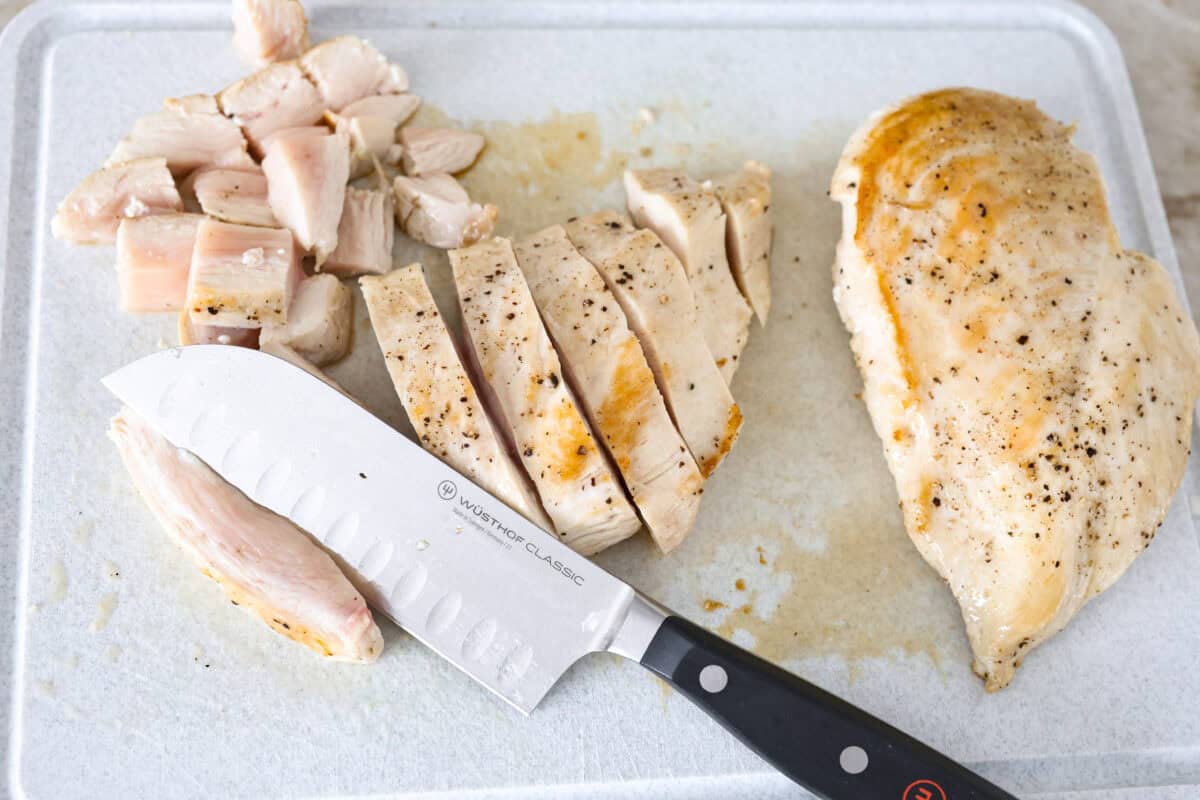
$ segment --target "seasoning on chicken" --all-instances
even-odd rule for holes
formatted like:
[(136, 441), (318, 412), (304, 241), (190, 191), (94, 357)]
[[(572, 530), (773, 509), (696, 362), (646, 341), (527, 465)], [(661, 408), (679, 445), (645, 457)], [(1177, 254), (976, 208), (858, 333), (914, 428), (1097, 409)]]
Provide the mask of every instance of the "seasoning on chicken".
[(240, 125), (251, 148), (258, 156), (265, 152), (263, 141), (269, 134), (285, 128), (312, 125), (320, 120), (327, 107), (317, 88), (302, 71), (298, 62), (293, 60), (271, 64), (223, 89), (217, 96), (222, 112), (233, 119)]
[(277, 61), (296, 58), (309, 48), (307, 21), (302, 4), (297, 0), (234, 0), (232, 18), (234, 29), (233, 44), (240, 57), (251, 66), (258, 67)]
[(138, 119), (129, 134), (119, 142), (106, 162), (108, 166), (140, 158), (163, 157), (174, 176), (182, 176), (200, 167), (209, 165), (242, 168), (254, 168), (255, 164), (248, 154), (246, 140), (238, 124), (221, 114), (180, 109), (169, 109), (151, 113)]
[(741, 292), (756, 314), (760, 324), (766, 325), (771, 299), (769, 272), (772, 230), (770, 169), (759, 162), (748, 161), (740, 170), (713, 181), (713, 187), (726, 217), (726, 249), (733, 275)]
[(182, 211), (182, 202), (165, 160), (161, 158), (143, 158), (102, 168), (86, 177), (59, 205), (52, 223), (52, 232), (55, 237), (76, 243), (109, 243), (115, 240), (122, 219)]
[(183, 113), (187, 112), (196, 113), (221, 114), (220, 109), (214, 96), (206, 94), (199, 93), (177, 97), (169, 97), (163, 100), (163, 109)]
[(242, 328), (194, 323), (189, 312), (185, 309), (179, 315), (177, 322), (177, 338), (180, 346), (216, 344), (245, 347), (255, 349), (259, 347), (261, 328)]
[(1146, 255), (1123, 249), (1114, 230), (1096, 160), (1070, 143), (1074, 127), (1055, 122), (1030, 102), (974, 89), (949, 89), (918, 96), (874, 114), (851, 136), (833, 176), (830, 196), (843, 205), (843, 229), (834, 270), (835, 298), (864, 381), (864, 397), (896, 483), (907, 530), (918, 550), (946, 581), (961, 605), (977, 673), (992, 691), (1006, 686), (1024, 657), (1066, 625), (1087, 601), (1111, 586), (1150, 543), (1185, 470), (1194, 405), (1200, 390), (1200, 339), (1165, 270)]
[(194, 196), (198, 207), (203, 213), (223, 221), (239, 224), (278, 228), (280, 224), (276, 219), (268, 203), (267, 180), (261, 169), (255, 167), (254, 171), (217, 168), (199, 169), (187, 178), (180, 187), (186, 203)]
[(340, 277), (349, 277), (367, 274), (384, 274), (391, 269), (395, 228), (392, 194), (386, 190), (370, 190), (347, 187), (341, 220), (338, 227), (337, 246), (322, 265), (321, 270)]
[(116, 241), (117, 261), (116, 265), (122, 310), (129, 312), (148, 312), (179, 311), (185, 307), (189, 272), (198, 226), (203, 217), (197, 214), (178, 213), (124, 219), (119, 226)]
[(426, 283), (420, 264), (413, 264), (377, 277), (363, 277), (359, 281), (370, 319), (393, 384), (422, 446), (546, 531), (552, 528), (529, 480), (507, 449), (505, 442), (487, 416)]
[(617, 301), (595, 268), (577, 252), (561, 226), (553, 226), (515, 243), (513, 248), (543, 321), (561, 357), (566, 376), (594, 429), (617, 465), (634, 502), (654, 540), (664, 553), (672, 550), (689, 533), (698, 511), (704, 481), (694, 460), (675, 427), (641, 347)]
[(752, 311), (740, 293), (731, 273), (725, 250), (726, 221), (718, 200), (679, 169), (651, 169), (625, 172), (624, 180), (630, 214), (639, 226), (653, 230), (681, 261), (694, 294), (698, 318), (704, 321), (702, 329), (705, 340), (726, 382), (730, 383), (738, 365), (738, 360), (747, 340)]
[(538, 314), (537, 308), (507, 239), (497, 238), (448, 252), (468, 340), (466, 350), (482, 381), (481, 388), (485, 404), (508, 437), (537, 489), (543, 505), (564, 542), (587, 556), (633, 535), (641, 525), (608, 458), (593, 437), (566, 380), (556, 352)]
[(371, 95), (401, 93), (409, 89), (407, 75), (401, 67), (392, 64), (374, 47), (357, 36), (343, 35), (323, 42), (309, 50), (300, 59), (300, 65), (319, 90), (327, 108), (338, 111), (355, 101)]
[(288, 309), (297, 284), (301, 278), (300, 257), (288, 230), (237, 225), (206, 218), (199, 223), (188, 283), (187, 308), (195, 324), (250, 328), (257, 328), (269, 323), (285, 323), (288, 318)]
[(454, 178), (447, 174), (433, 174), (417, 178), (397, 176), (394, 183), (397, 222), (405, 233), (412, 238), (438, 248), (449, 249), (470, 245), (491, 234), (498, 214), (497, 208), (491, 204), (481, 205), (472, 202), (466, 192)]
[(316, 366), (321, 366), (343, 358), (350, 347), (353, 310), (352, 290), (332, 275), (318, 274), (301, 280), (289, 305), (286, 324), (274, 323), (263, 325), (261, 343), (280, 343), (290, 347)]
[(221, 585), (232, 602), (255, 615), (275, 631), (329, 658), (342, 661), (373, 662), (382, 653), (383, 638), (365, 601), (329, 555), (291, 522), (256, 504), (224, 480), (193, 454), (171, 444), (127, 407), (111, 420), (109, 432), (140, 495), (159, 522), (200, 568), (201, 572)]
[(402, 165), (405, 173), (410, 176), (419, 176), (437, 173), (457, 173), (469, 168), (479, 155), (485, 144), (484, 137), (478, 134), (450, 128), (430, 128), (411, 125), (400, 129), (399, 137), (402, 148)]
[(731, 449), (742, 427), (742, 414), (698, 332), (704, 329), (696, 313), (696, 303), (680, 261), (651, 231), (635, 229), (628, 217), (614, 211), (604, 211), (569, 221), (565, 229), (578, 251), (594, 264), (623, 309), (630, 327), (637, 335), (674, 420), (705, 478), (711, 475)]
[(346, 135), (326, 132), (320, 135), (292, 135), (276, 137), (271, 143), (262, 165), (268, 183), (268, 201), (276, 219), (292, 231), (301, 247), (314, 254), (318, 268), (336, 247), (338, 226), (341, 218), (349, 169), (349, 142)]

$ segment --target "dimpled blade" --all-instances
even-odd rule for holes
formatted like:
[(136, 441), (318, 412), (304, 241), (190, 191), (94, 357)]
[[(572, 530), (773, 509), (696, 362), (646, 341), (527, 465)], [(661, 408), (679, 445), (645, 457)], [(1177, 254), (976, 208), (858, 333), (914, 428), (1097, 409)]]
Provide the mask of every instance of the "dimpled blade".
[(175, 445), (191, 451), (256, 502), (294, 521), (339, 557), (368, 601), (401, 627), (522, 711), (529, 712), (576, 659), (607, 647), (633, 601), (633, 589), (574, 552), (350, 400), (301, 369), (269, 355), (248, 349), (213, 345), (165, 350), (130, 364), (103, 379), (106, 387)]

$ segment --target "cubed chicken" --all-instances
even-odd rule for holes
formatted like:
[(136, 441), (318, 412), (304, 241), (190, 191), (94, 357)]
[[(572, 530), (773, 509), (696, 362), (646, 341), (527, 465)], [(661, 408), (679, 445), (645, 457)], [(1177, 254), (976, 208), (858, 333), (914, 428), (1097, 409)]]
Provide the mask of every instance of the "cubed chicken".
[(725, 252), (726, 221), (718, 199), (678, 169), (652, 169), (639, 171), (626, 171), (624, 180), (629, 210), (636, 224), (655, 232), (682, 262), (694, 295), (698, 317), (705, 322), (701, 331), (726, 383), (730, 382), (738, 366), (738, 360), (747, 341), (752, 311), (737, 288)]
[(395, 140), (396, 125), (388, 118), (373, 116), (355, 116), (349, 117), (333, 112), (327, 112), (325, 116), (326, 121), (336, 132), (348, 135), (351, 153), (350, 178), (358, 178), (367, 175), (374, 169), (376, 164), (394, 166), (398, 165), (401, 159), (402, 148)]
[(420, 98), (413, 94), (405, 92), (393, 94), (382, 94), (363, 97), (343, 107), (337, 114), (344, 117), (368, 116), (388, 119), (395, 126), (403, 125), (417, 110), (421, 103)]
[(277, 632), (327, 657), (340, 661), (373, 662), (382, 653), (383, 638), (365, 601), (331, 557), (294, 524), (251, 501), (191, 453), (173, 445), (127, 407), (111, 421), (109, 432), (141, 497), (162, 526), (195, 562), (203, 574), (219, 583), (234, 604), (255, 615)]
[(232, 18), (234, 29), (233, 44), (240, 57), (250, 66), (260, 67), (272, 62), (297, 58), (309, 47), (307, 21), (302, 4), (297, 0), (234, 0)]
[(395, 227), (392, 194), (386, 190), (370, 190), (347, 187), (342, 215), (338, 227), (337, 246), (320, 268), (324, 271), (340, 277), (348, 277), (369, 274), (384, 274), (391, 269)]
[(336, 111), (361, 98), (377, 94), (401, 93), (408, 89), (408, 79), (403, 69), (390, 63), (377, 49), (357, 36), (344, 35), (323, 42), (307, 51), (300, 59), (301, 66), (317, 87), (325, 101), (326, 107)]
[(472, 165), (484, 147), (484, 137), (478, 134), (450, 128), (430, 128), (409, 125), (400, 130), (399, 137), (402, 148), (402, 165), (405, 173), (413, 177), (438, 173), (455, 173), (463, 171)]
[(76, 243), (105, 243), (114, 241), (122, 219), (182, 211), (182, 202), (164, 158), (143, 158), (103, 168), (85, 178), (59, 205), (52, 223), (52, 232), (55, 237)]
[(129, 312), (179, 311), (185, 307), (189, 272), (198, 227), (203, 215), (182, 213), (154, 215), (123, 220), (118, 229), (116, 241), (117, 261), (116, 265), (122, 310)]
[(645, 355), (620, 306), (593, 265), (577, 252), (562, 227), (556, 225), (515, 243), (513, 248), (543, 321), (559, 353), (568, 382), (619, 469), (648, 530), (662, 551), (670, 552), (688, 535), (698, 511), (704, 480), (670, 416)]
[(248, 153), (246, 140), (239, 125), (222, 114), (179, 109), (172, 109), (151, 113), (138, 119), (129, 134), (118, 143), (105, 164), (112, 165), (140, 158), (163, 157), (174, 176), (183, 176), (200, 167), (208, 165), (252, 169), (255, 165)]
[(264, 325), (260, 341), (264, 344), (279, 343), (290, 347), (314, 365), (321, 366), (341, 359), (350, 347), (353, 310), (353, 302), (350, 288), (333, 275), (320, 274), (300, 280), (288, 310), (286, 324), (271, 323)]
[(262, 165), (267, 180), (269, 205), (276, 219), (292, 231), (301, 247), (314, 255), (318, 268), (336, 247), (338, 226), (341, 219), (349, 170), (349, 143), (347, 135), (327, 132), (322, 135), (296, 135), (282, 136), (273, 140)]
[(742, 415), (701, 336), (705, 326), (696, 313), (696, 303), (680, 260), (651, 231), (635, 229), (628, 217), (611, 210), (568, 221), (566, 231), (579, 252), (595, 265), (620, 304), (630, 326), (637, 335), (676, 424), (705, 478), (711, 475), (731, 449), (742, 427)]
[(163, 110), (196, 113), (221, 114), (220, 109), (214, 96), (201, 93), (177, 97), (169, 97), (163, 100)]
[(470, 245), (492, 233), (498, 212), (495, 206), (473, 203), (461, 185), (449, 174), (432, 174), (418, 178), (397, 176), (394, 183), (397, 222), (405, 233), (412, 238), (438, 248), (447, 249)]
[(240, 125), (253, 151), (260, 156), (264, 151), (263, 140), (270, 134), (284, 128), (312, 125), (320, 120), (326, 109), (326, 105), (317, 88), (302, 71), (297, 60), (273, 63), (223, 89), (217, 96), (222, 112), (231, 117)]
[(593, 436), (565, 378), (563, 369), (517, 262), (509, 239), (498, 238), (448, 252), (468, 340), (466, 350), (479, 372), (485, 404), (513, 444), (563, 542), (588, 556), (631, 536), (641, 525), (607, 456)]
[(261, 328), (240, 328), (194, 323), (189, 312), (185, 309), (180, 314), (177, 321), (177, 337), (180, 346), (215, 344), (246, 347), (254, 349), (259, 347)]
[(769, 268), (772, 232), (770, 169), (759, 162), (749, 161), (738, 171), (722, 177), (712, 183), (726, 217), (726, 249), (732, 272), (739, 288), (762, 324), (766, 323), (771, 301)]
[(188, 284), (187, 309), (195, 324), (247, 328), (258, 328), (268, 323), (287, 323), (289, 305), (302, 274), (299, 253), (288, 230), (237, 225), (206, 218), (199, 223)]
[(421, 264), (413, 264), (377, 277), (363, 277), (359, 281), (373, 328), (393, 384), (421, 445), (544, 530), (553, 529), (527, 476), (514, 459), (503, 438), (486, 413), (426, 283)]
[(238, 224), (268, 227), (280, 227), (268, 203), (267, 182), (265, 175), (256, 167), (253, 171), (216, 168), (198, 170), (188, 177), (180, 187), (186, 205), (192, 197), (201, 212), (220, 220)]

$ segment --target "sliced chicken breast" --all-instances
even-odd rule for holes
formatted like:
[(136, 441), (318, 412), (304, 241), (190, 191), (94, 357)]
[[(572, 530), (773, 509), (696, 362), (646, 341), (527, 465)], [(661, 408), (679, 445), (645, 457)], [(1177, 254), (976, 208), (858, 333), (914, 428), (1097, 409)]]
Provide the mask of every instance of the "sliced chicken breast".
[(292, 231), (301, 247), (314, 255), (318, 268), (336, 247), (338, 226), (342, 215), (346, 184), (349, 176), (349, 140), (344, 134), (326, 133), (320, 135), (291, 135), (273, 138), (262, 165), (267, 181), (269, 205), (275, 217)]
[(165, 158), (168, 167), (175, 176), (183, 176), (200, 167), (209, 165), (253, 169), (256, 165), (247, 152), (247, 144), (240, 127), (232, 120), (220, 114), (179, 109), (168, 109), (143, 116), (136, 121), (130, 133), (120, 141), (106, 162), (106, 167), (135, 159), (158, 157)]
[(288, 311), (296, 286), (303, 274), (300, 265), (300, 257), (288, 230), (236, 225), (206, 218), (199, 223), (188, 283), (187, 310), (195, 324), (248, 328), (258, 328), (267, 323), (287, 323)]
[(285, 61), (272, 64), (225, 88), (216, 97), (223, 113), (232, 118), (240, 125), (254, 153), (261, 156), (265, 149), (262, 142), (269, 134), (285, 128), (312, 125), (320, 120), (327, 107), (318, 89), (302, 71), (297, 61)]
[(353, 317), (353, 303), (351, 290), (333, 275), (319, 274), (301, 280), (289, 305), (286, 324), (270, 323), (262, 327), (261, 343), (278, 343), (288, 346), (314, 365), (321, 366), (338, 360), (345, 356), (350, 346)]
[(402, 166), (407, 175), (418, 176), (436, 173), (458, 173), (470, 167), (478, 157), (485, 144), (484, 136), (451, 128), (433, 128), (410, 125), (400, 129), (399, 137), (402, 148)]
[(406, 92), (408, 88), (408, 79), (403, 69), (389, 62), (378, 50), (357, 36), (343, 35), (323, 42), (307, 51), (300, 59), (301, 67), (317, 87), (325, 101), (326, 107), (338, 111), (353, 102), (370, 95)]
[(561, 359), (566, 376), (595, 431), (617, 465), (634, 502), (654, 540), (663, 552), (670, 552), (688, 535), (698, 511), (704, 480), (672, 420), (638, 340), (628, 325), (624, 312), (593, 265), (577, 252), (561, 226), (554, 226), (514, 243), (513, 248), (534, 300)]
[(534, 300), (517, 265), (509, 239), (498, 238), (448, 252), (468, 340), (467, 352), (478, 367), (486, 406), (509, 437), (560, 536), (567, 544), (587, 556), (633, 535), (641, 525), (610, 462), (594, 437), (566, 381), (558, 356), (540, 319)]
[(122, 219), (182, 211), (182, 201), (164, 158), (143, 158), (103, 168), (86, 177), (59, 205), (52, 223), (52, 233), (57, 238), (79, 244), (114, 242)]
[(261, 329), (255, 328), (242, 328), (194, 323), (189, 312), (185, 309), (179, 315), (177, 322), (177, 338), (180, 346), (216, 344), (245, 347), (255, 349), (259, 347)]
[(197, 113), (220, 114), (220, 109), (214, 96), (200, 93), (177, 97), (169, 97), (163, 100), (163, 109), (183, 113)]
[(756, 314), (760, 323), (765, 325), (769, 312), (771, 297), (769, 270), (772, 234), (771, 193), (771, 170), (760, 162), (748, 161), (740, 170), (712, 181), (713, 187), (726, 217), (726, 249), (731, 269), (739, 289)]
[(239, 170), (216, 168), (197, 170), (185, 180), (186, 190), (181, 184), (181, 192), (194, 198), (200, 210), (206, 214), (220, 220), (237, 224), (271, 227), (280, 226), (269, 204), (266, 175), (256, 166), (253, 170)]
[(503, 439), (487, 416), (426, 283), (421, 265), (415, 263), (379, 277), (363, 277), (359, 281), (370, 319), (392, 381), (421, 446), (545, 530), (553, 530), (530, 482), (507, 448)]
[(495, 206), (475, 204), (456, 180), (448, 174), (432, 174), (418, 178), (397, 176), (394, 183), (397, 222), (405, 233), (412, 238), (438, 248), (449, 249), (470, 245), (491, 234), (499, 211)]
[(705, 478), (712, 474), (731, 449), (741, 429), (743, 418), (703, 339), (695, 301), (681, 263), (652, 231), (635, 229), (628, 217), (615, 211), (604, 211), (569, 221), (565, 228), (574, 245), (597, 269), (620, 304), (630, 326), (637, 335), (676, 424)]
[(338, 228), (337, 246), (320, 268), (341, 278), (368, 274), (384, 274), (392, 268), (392, 254), (395, 231), (392, 193), (386, 190), (370, 190), (347, 187), (342, 215)]
[(185, 307), (189, 272), (199, 223), (204, 218), (200, 215), (183, 213), (154, 215), (123, 220), (119, 226), (116, 241), (117, 261), (116, 265), (122, 310), (129, 312), (148, 312), (179, 311)]
[(251, 66), (260, 67), (272, 62), (297, 58), (309, 47), (307, 21), (302, 4), (297, 0), (234, 0), (232, 17), (234, 29), (233, 44), (240, 57)]
[(726, 221), (718, 199), (678, 169), (626, 170), (624, 180), (630, 214), (638, 225), (653, 230), (682, 262), (694, 295), (698, 317), (704, 321), (702, 332), (726, 383), (731, 381), (748, 338), (751, 310), (739, 291), (730, 270), (725, 250)]
[(324, 656), (340, 661), (373, 662), (383, 650), (383, 638), (364, 599), (326, 553), (291, 522), (255, 504), (191, 453), (175, 447), (126, 407), (112, 420), (109, 432), (138, 491), (159, 522), (207, 576), (221, 585), (232, 602), (253, 614), (278, 633), (304, 645)]

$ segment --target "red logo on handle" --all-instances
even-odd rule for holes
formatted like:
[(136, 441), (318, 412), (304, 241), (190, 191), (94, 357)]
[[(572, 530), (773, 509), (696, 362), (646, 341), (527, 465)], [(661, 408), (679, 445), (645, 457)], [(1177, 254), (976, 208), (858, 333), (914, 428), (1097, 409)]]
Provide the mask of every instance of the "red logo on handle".
[(926, 779), (922, 779), (913, 782), (906, 788), (902, 796), (902, 800), (947, 800), (947, 795), (940, 785), (934, 781)]

